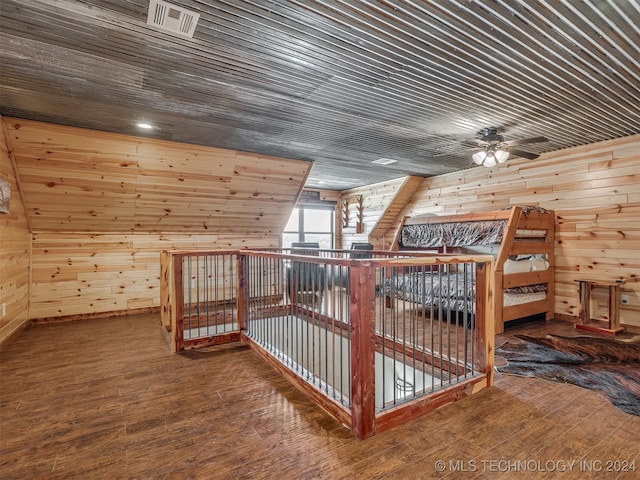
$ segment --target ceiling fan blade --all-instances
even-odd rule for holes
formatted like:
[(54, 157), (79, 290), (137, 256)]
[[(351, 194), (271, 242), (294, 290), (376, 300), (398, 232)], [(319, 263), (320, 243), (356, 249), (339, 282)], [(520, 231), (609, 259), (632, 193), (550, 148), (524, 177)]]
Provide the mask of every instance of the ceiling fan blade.
[(487, 142), (477, 139), (466, 139), (461, 142), (465, 145), (472, 147), (479, 147), (477, 146), (483, 147), (489, 144)]
[(518, 139), (505, 142), (508, 146), (514, 146), (533, 143), (547, 142), (548, 140), (547, 138), (542, 136), (537, 136), (539, 137), (533, 137), (522, 139)]
[(520, 150), (517, 150), (509, 149), (510, 154), (513, 156), (521, 157), (529, 159), (535, 159), (539, 157), (539, 154), (537, 154)]

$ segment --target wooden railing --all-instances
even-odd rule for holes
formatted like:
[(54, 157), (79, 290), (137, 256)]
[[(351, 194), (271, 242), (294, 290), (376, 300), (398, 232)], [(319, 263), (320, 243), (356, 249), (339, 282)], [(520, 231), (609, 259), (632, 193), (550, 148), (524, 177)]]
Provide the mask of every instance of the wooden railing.
[[(456, 256), (379, 252), (371, 252), (368, 258), (350, 258), (347, 252), (328, 251), (318, 255), (293, 255), (286, 251), (237, 250), (198, 252), (173, 251), (162, 253), (162, 324), (170, 333), (172, 349), (177, 352), (201, 346), (240, 341), (250, 345), (258, 355), (332, 415), (350, 428), (356, 437), (365, 438), (491, 385), (493, 367), (492, 256)], [(468, 298), (452, 309), (436, 297), (428, 301), (400, 297), (396, 280), (404, 275), (421, 282), (446, 281), (452, 271), (465, 272), (455, 278), (470, 279), (468, 284), (456, 286), (469, 293)]]
[(161, 253), (161, 324), (170, 334), (172, 351), (177, 352), (187, 349), (232, 342), (240, 340), (240, 332), (243, 328), (246, 308), (243, 302), (246, 297), (246, 291), (241, 284), (244, 280), (245, 268), (236, 250), (229, 251), (165, 251)]

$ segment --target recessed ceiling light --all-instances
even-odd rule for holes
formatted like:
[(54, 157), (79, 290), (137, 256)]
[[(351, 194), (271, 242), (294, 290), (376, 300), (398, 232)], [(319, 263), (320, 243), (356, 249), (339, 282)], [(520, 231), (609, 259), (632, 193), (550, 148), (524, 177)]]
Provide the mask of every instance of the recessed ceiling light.
[(389, 165), (397, 162), (397, 160), (388, 158), (380, 158), (376, 160), (371, 161), (373, 162), (372, 163), (383, 165)]
[(154, 126), (148, 123), (142, 122), (140, 122), (136, 124), (137, 127), (143, 129), (153, 129), (154, 127)]

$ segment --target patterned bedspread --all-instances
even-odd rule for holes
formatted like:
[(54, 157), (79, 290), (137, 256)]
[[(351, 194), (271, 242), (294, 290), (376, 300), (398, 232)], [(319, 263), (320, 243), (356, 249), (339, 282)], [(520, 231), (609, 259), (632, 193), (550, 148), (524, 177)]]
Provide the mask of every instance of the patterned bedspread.
[[(501, 244), (507, 224), (505, 219), (499, 220), (475, 221), (460, 222), (413, 224), (404, 226), (401, 231), (399, 242), (402, 247), (409, 248), (431, 248), (445, 246), (452, 247), (475, 246)], [(536, 206), (520, 206), (526, 216), (532, 212), (547, 213), (546, 209)], [(509, 207), (504, 210), (513, 208)]]
[[(388, 295), (404, 300), (416, 303), (426, 308), (433, 306), (434, 310), (440, 307), (456, 311), (475, 312), (475, 273), (472, 269), (466, 272), (445, 273), (439, 272), (416, 272), (394, 275), (386, 281), (385, 290)], [(546, 292), (546, 283), (505, 289), (505, 293), (520, 294), (527, 294), (535, 292)]]
[(474, 272), (445, 274), (437, 272), (420, 272), (414, 273), (399, 274), (389, 279), (386, 286), (388, 295), (419, 304), (427, 308), (433, 306), (436, 310), (440, 305), (444, 309), (448, 309), (456, 311), (467, 311), (471, 312), (475, 310), (475, 297)]
[(399, 240), (402, 247), (409, 248), (428, 248), (444, 246), (455, 247), (461, 246), (498, 244), (502, 242), (507, 222), (506, 220), (492, 220), (490, 221), (466, 222), (459, 222), (407, 225), (402, 228), (401, 235)]

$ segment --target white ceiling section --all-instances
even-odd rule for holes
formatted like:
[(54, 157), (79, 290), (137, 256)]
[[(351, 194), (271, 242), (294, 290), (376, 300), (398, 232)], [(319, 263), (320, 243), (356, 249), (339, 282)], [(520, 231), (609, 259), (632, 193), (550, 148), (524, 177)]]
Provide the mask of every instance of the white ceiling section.
[[(470, 1), (240, 0), (175, 0), (170, 3), (200, 16), (192, 38), (171, 34), (147, 24), (148, 0), (3, 0), (1, 5), (0, 94), (2, 115), (314, 162), (311, 186), (341, 190), (408, 175), (432, 176), (472, 167), (472, 149), (464, 142), (485, 127), (496, 126), (507, 141), (543, 135), (548, 141), (521, 148), (535, 154), (640, 133), (640, 5), (637, 0), (531, 1), (503, 0)], [(158, 127), (143, 134), (134, 125), (142, 119)], [(371, 161), (387, 157), (398, 162), (384, 166)]]

